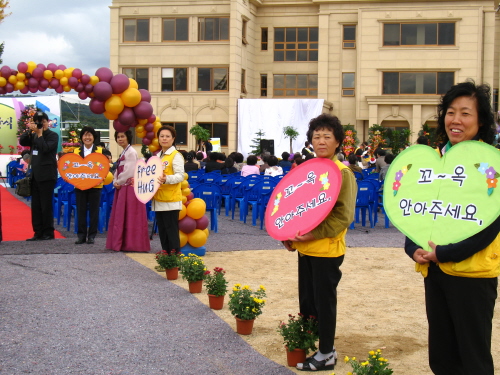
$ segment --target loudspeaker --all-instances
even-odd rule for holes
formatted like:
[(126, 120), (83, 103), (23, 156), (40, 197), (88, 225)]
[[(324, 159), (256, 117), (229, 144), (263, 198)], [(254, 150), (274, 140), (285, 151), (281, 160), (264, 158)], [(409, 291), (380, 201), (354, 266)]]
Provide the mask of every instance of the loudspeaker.
[(261, 139), (260, 142), (260, 146), (262, 153), (267, 152), (265, 151), (270, 152), (271, 155), (274, 155), (274, 140), (272, 139), (267, 140), (265, 139)]

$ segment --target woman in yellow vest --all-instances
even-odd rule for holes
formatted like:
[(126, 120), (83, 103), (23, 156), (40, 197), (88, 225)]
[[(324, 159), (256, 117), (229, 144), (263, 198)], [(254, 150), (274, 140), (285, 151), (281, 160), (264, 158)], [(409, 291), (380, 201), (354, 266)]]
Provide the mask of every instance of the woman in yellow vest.
[(171, 251), (180, 252), (180, 244), (178, 223), (179, 215), (182, 205), (181, 183), (184, 179), (184, 159), (175, 147), (176, 130), (170, 126), (164, 126), (158, 130), (157, 135), (161, 149), (159, 156), (161, 158), (164, 174), (157, 179), (161, 184), (152, 201), (152, 210), (155, 211), (161, 245), (163, 250), (170, 254)]
[(333, 370), (337, 360), (337, 355), (334, 345), (337, 309), (337, 287), (342, 275), (340, 267), (344, 259), (345, 247), (345, 237), (348, 227), (354, 219), (354, 214), (357, 191), (356, 180), (351, 170), (337, 159), (344, 137), (344, 130), (338, 118), (327, 114), (323, 114), (310, 121), (307, 137), (312, 143), (315, 152), (318, 158), (327, 158), (333, 161), (341, 171), (342, 183), (338, 198), (332, 210), (318, 226), (308, 233), (297, 233), (295, 237), (283, 242), (288, 251), (298, 251), (299, 304), (301, 313), (306, 317), (313, 316), (317, 318), (319, 331), (319, 351), (311, 356), (303, 363), (297, 364), (297, 369), (304, 371)]
[[(76, 204), (78, 219), (78, 227), (77, 231), (78, 235), (78, 239), (74, 244), (82, 244), (86, 242), (89, 244), (94, 244), (94, 239), (97, 233), (99, 214), (99, 209), (103, 183), (95, 187), (85, 190), (75, 189)], [(95, 129), (89, 126), (84, 126), (80, 132), (80, 139), (83, 145), (80, 147), (75, 149), (74, 153), (79, 155), (83, 158), (94, 152), (102, 153), (102, 148), (94, 145), (94, 141), (96, 137)], [(87, 222), (87, 207), (88, 207), (90, 219), (90, 223)]]
[[(487, 375), (494, 374), (494, 367), (491, 350), (492, 323), (500, 271), (500, 216), (491, 225), (480, 232), (460, 242), (449, 244), (435, 244), (429, 241), (432, 252), (428, 252), (422, 249), (422, 244), (416, 244), (407, 237), (405, 244), (405, 251), (416, 263), (416, 270), (424, 276), (427, 319), (429, 326), (428, 344), (429, 348), (429, 365), (434, 374), (478, 374)], [(441, 99), (438, 109), (438, 125), (436, 133), (442, 143), (438, 151), (442, 156), (453, 146), (463, 141), (474, 140), (492, 144), (494, 139), (495, 132), (490, 89), (487, 85), (476, 86), (472, 80), (454, 85)]]

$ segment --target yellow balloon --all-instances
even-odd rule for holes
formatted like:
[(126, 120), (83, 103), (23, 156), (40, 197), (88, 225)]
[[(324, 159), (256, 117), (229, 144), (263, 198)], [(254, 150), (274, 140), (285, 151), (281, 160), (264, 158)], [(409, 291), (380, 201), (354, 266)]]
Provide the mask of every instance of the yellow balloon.
[(94, 86), (99, 82), (99, 78), (98, 77), (94, 75), (95, 76), (91, 76), (90, 78), (90, 82), (89, 83)]
[(141, 102), (141, 95), (138, 89), (129, 87), (129, 88), (124, 91), (121, 95), (124, 104), (128, 107), (134, 107)]
[(66, 92), (70, 92), (72, 90), (71, 86), (67, 85), (63, 86), (63, 91)]
[(53, 78), (53, 74), (52, 71), (47, 69), (43, 73), (43, 77), (48, 80), (52, 79)]
[(188, 188), (184, 188), (186, 189), (182, 189), (181, 192), (183, 196), (188, 196), (190, 194), (191, 190)]
[(60, 83), (63, 87), (64, 86), (68, 85), (68, 79), (67, 77), (63, 77), (60, 79)]
[(18, 82), (17, 77), (14, 75), (10, 75), (8, 78), (8, 82), (12, 84), (13, 85), (17, 84), (15, 83)]
[(36, 62), (30, 61), (27, 63), (28, 67), (27, 71), (28, 73), (29, 71), (30, 75), (37, 66)]
[(72, 71), (73, 73), (74, 68), (68, 68), (64, 70), (64, 75), (66, 78), (70, 78), (72, 75)]
[(138, 132), (142, 132), (145, 131), (144, 127), (141, 125), (139, 125), (135, 127), (136, 133)]
[(180, 246), (181, 247), (182, 247), (186, 245), (188, 241), (188, 237), (184, 232), (180, 231), (179, 230)]
[[(199, 229), (195, 229), (195, 230), (187, 235), (189, 244), (194, 247), (199, 247), (203, 246), (206, 242), (207, 241), (207, 237), (205, 233), (201, 230)], [(191, 204), (187, 207), (189, 208)]]
[(133, 88), (138, 89), (138, 85), (137, 81), (131, 78), (129, 78), (130, 84), (129, 83), (129, 88)]
[(106, 177), (103, 182), (104, 185), (108, 185), (108, 184), (112, 183), (113, 179), (113, 174), (110, 172), (109, 171)]
[(154, 138), (151, 143), (153, 145), (157, 147), (158, 150), (160, 147), (158, 140), (158, 138)]
[(112, 95), (109, 99), (106, 100), (105, 104), (105, 108), (106, 112), (108, 112), (113, 113), (118, 115), (123, 111), (124, 107), (123, 101), (122, 101), (120, 97), (116, 95)]
[(148, 148), (152, 154), (153, 153), (156, 152), (159, 148), (159, 146), (156, 146), (152, 144), (151, 143), (148, 147)]
[(138, 124), (141, 125), (146, 125), (148, 121), (148, 119), (138, 119)]
[(209, 236), (209, 230), (210, 229), (206, 228), (202, 231), (206, 234), (207, 240)]
[(17, 80), (20, 81), (24, 81), (26, 77), (24, 73), (18, 72), (16, 76)]
[(181, 220), (186, 216), (187, 210), (186, 206), (184, 205), (182, 205), (182, 207), (179, 213), (179, 220)]
[(7, 81), (4, 77), (0, 77), (0, 87), (4, 87), (7, 83)]
[(186, 196), (182, 196), (181, 199), (183, 204), (185, 204), (187, 201), (187, 197)]
[(109, 120), (114, 120), (118, 118), (118, 114), (112, 113), (106, 111), (102, 114)]
[(143, 133), (137, 133), (136, 131), (136, 136), (140, 138), (144, 138), (146, 136), (147, 132), (145, 131), (141, 132)]
[(156, 118), (155, 122), (160, 122), (161, 123), (160, 117), (158, 116), (156, 116)]
[(22, 90), (25, 86), (25, 85), (24, 81), (17, 81), (14, 86), (15, 90)]
[(159, 123), (155, 122), (154, 124), (154, 128), (153, 130), (156, 135), (158, 131), (162, 126), (161, 123)]
[(181, 182), (181, 189), (189, 188), (189, 183), (185, 180)]
[(59, 69), (54, 72), (54, 77), (59, 80), (63, 77), (64, 77), (64, 72), (61, 70)]
[(206, 210), (206, 203), (200, 198), (193, 198), (187, 208), (187, 215), (192, 218), (196, 220), (196, 219), (200, 219), (205, 214)]
[[(187, 181), (189, 177), (190, 176), (186, 173), (184, 173), (184, 180), (186, 180)], [(189, 187), (189, 184), (188, 185)]]

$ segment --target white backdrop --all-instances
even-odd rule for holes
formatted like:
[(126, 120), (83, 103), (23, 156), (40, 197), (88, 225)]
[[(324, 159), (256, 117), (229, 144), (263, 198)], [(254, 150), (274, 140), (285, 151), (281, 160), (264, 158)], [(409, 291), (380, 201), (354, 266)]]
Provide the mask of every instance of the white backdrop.
[(322, 113), (324, 99), (238, 99), (238, 152), (241, 152), (246, 158), (251, 152), (252, 139), (257, 138), (256, 134), (260, 128), (265, 134), (262, 139), (274, 139), (274, 145), (275, 155), (279, 157), (283, 151), (290, 151), (289, 139), (283, 135), (283, 128), (286, 126), (292, 126), (301, 134), (293, 141), (292, 146), (294, 152), (300, 152), (304, 146), (308, 126), (310, 120)]

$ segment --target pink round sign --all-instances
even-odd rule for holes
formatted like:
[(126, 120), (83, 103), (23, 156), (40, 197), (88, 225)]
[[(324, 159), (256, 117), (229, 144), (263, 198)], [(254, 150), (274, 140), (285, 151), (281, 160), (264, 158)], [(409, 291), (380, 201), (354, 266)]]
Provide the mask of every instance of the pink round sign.
[(265, 218), (266, 229), (272, 238), (282, 241), (293, 238), (299, 229), (301, 234), (307, 233), (316, 227), (330, 212), (337, 200), (341, 185), (342, 177), (339, 169), (333, 161), (325, 158), (315, 158), (303, 163), (289, 172), (274, 189), (266, 209)]

